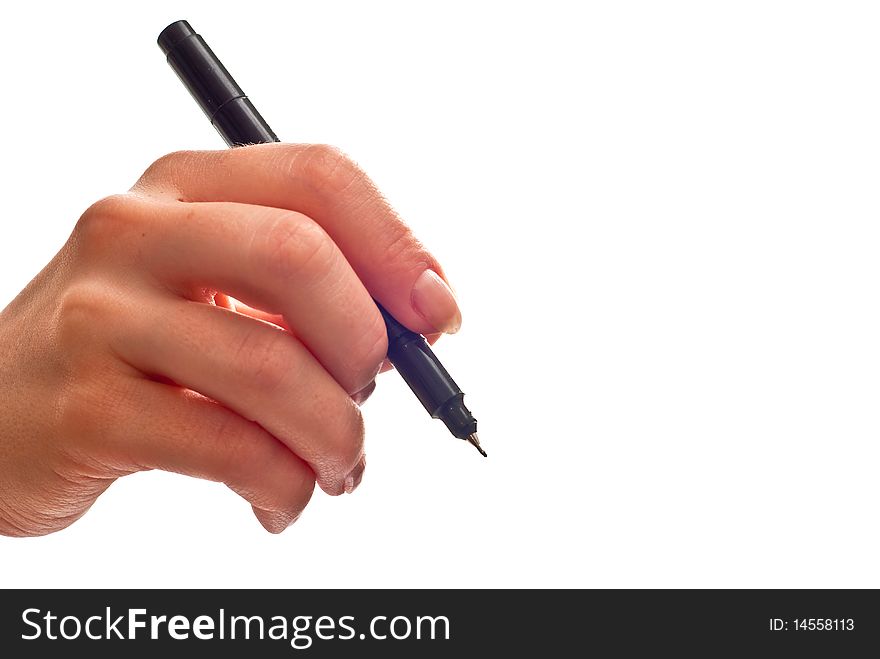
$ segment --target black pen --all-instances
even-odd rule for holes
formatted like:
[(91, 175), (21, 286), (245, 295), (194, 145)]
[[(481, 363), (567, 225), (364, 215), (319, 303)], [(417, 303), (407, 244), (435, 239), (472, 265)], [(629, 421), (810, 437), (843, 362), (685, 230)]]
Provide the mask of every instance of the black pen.
[[(226, 142), (231, 147), (280, 141), (210, 48), (184, 19), (167, 26), (158, 37), (158, 43), (172, 68)], [(433, 418), (440, 418), (455, 437), (469, 441), (483, 456), (487, 455), (480, 445), (477, 435), (477, 422), (463, 402), (464, 394), (434, 354), (423, 336), (409, 330), (396, 320), (377, 302), (378, 307), (385, 321), (388, 335), (388, 358)]]

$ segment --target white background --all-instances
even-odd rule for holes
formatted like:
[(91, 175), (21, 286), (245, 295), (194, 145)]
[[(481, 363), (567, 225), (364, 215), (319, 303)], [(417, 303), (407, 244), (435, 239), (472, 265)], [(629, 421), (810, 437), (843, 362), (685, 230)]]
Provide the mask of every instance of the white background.
[(436, 348), (478, 416), (488, 461), (427, 417), (395, 373), (384, 375), (365, 410), (369, 467), (357, 493), (334, 499), (318, 492), (300, 522), (278, 537), (263, 532), (244, 502), (221, 486), (154, 471), (115, 483), (82, 520), (63, 532), (37, 539), (0, 539), (0, 586), (527, 587), (879, 587), (880, 391), (880, 120), (878, 13), (872, 3), (757, 2), (713, 3), (250, 2), (8, 3), (0, 10), (3, 104), (0, 296), (5, 305), (59, 249), (83, 209), (102, 196), (128, 189), (150, 162), (167, 151), (224, 146), (162, 58), (154, 38), (171, 21), (186, 17), (220, 56), (283, 140), (335, 143), (359, 161), (446, 268), (461, 297), (463, 330)]

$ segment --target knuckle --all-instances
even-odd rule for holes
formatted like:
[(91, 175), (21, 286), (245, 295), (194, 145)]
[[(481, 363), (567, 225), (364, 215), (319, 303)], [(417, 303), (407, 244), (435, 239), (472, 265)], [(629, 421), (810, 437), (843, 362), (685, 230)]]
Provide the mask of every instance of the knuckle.
[[(85, 442), (111, 434), (136, 393), (132, 390), (136, 383), (119, 377), (124, 371), (108, 341), (108, 334), (104, 329), (112, 319), (119, 316), (119, 309), (114, 300), (112, 291), (96, 281), (80, 281), (70, 285), (58, 300), (53, 324), (55, 329), (54, 339), (59, 349), (60, 358), (57, 366), (65, 379), (57, 391), (55, 418), (61, 435)], [(99, 442), (91, 447), (97, 452), (101, 446)]]
[(319, 453), (310, 456), (309, 461), (316, 476), (317, 481), (323, 491), (333, 496), (343, 493), (345, 476), (352, 470), (363, 453), (364, 439), (364, 423), (359, 407), (348, 397), (339, 392), (339, 397), (335, 396), (314, 401), (314, 413), (321, 421), (321, 437)]
[(423, 256), (424, 249), (408, 227), (401, 222), (397, 222), (388, 226), (386, 230), (385, 241), (385, 245), (383, 251), (383, 257), (386, 262), (395, 262), (406, 258), (415, 256), (417, 258)]
[(339, 149), (333, 146), (324, 144), (315, 144), (307, 147), (295, 158), (293, 175), (302, 180), (310, 187), (317, 192), (337, 194), (348, 188), (356, 181), (365, 179), (365, 175), (355, 162)]
[(365, 435), (365, 427), (363, 417), (358, 407), (352, 403), (350, 399), (346, 398), (346, 412), (337, 415), (333, 426), (333, 444), (337, 454), (337, 458), (343, 469), (343, 475), (353, 467), (363, 448)]
[(157, 188), (161, 189), (176, 188), (180, 172), (193, 164), (197, 157), (197, 152), (186, 150), (168, 153), (162, 156), (149, 165), (140, 178), (136, 187), (145, 188)]
[(292, 519), (299, 515), (305, 508), (312, 496), (315, 484), (314, 473), (309, 469), (280, 469), (277, 479), (273, 479), (261, 507), (267, 510), (283, 513), (288, 519)]
[(71, 355), (78, 353), (76, 349), (86, 343), (88, 338), (94, 336), (96, 327), (100, 327), (103, 320), (107, 315), (112, 305), (109, 295), (102, 285), (90, 281), (74, 283), (62, 294), (58, 303), (56, 326), (60, 345), (65, 348), (65, 354)]
[(409, 227), (399, 221), (388, 224), (383, 235), (383, 245), (380, 251), (382, 262), (394, 267), (408, 270), (416, 268), (420, 271), (427, 267), (439, 271), (439, 264), (434, 257), (415, 236)]
[(388, 344), (386, 327), (381, 315), (377, 310), (369, 315), (369, 319), (362, 321), (363, 327), (355, 345), (349, 349), (351, 371), (349, 381), (345, 387), (348, 394), (353, 394), (361, 390), (368, 385), (376, 375), (387, 352)]
[(343, 419), (341, 436), (347, 446), (351, 447), (351, 454), (359, 456), (364, 445), (364, 418), (357, 406), (351, 403), (350, 399), (346, 398), (347, 408), (352, 411), (348, 414), (343, 415)]
[(272, 276), (285, 280), (297, 278), (311, 278), (325, 273), (332, 267), (335, 254), (334, 244), (324, 230), (316, 223), (302, 215), (291, 213), (273, 221), (265, 234), (263, 249), (259, 250), (257, 257), (269, 271)]
[(256, 390), (265, 394), (270, 394), (280, 390), (288, 380), (292, 361), (289, 357), (288, 337), (280, 331), (268, 329), (261, 325), (257, 325), (246, 333), (238, 347), (235, 359), (239, 371)]
[(218, 410), (219, 413), (209, 415), (203, 420), (204, 436), (213, 444), (224, 447), (224, 450), (215, 453), (220, 472), (225, 474), (227, 482), (237, 482), (245, 480), (254, 471), (253, 466), (254, 442), (248, 441), (249, 423), (245, 419), (225, 410)]
[(135, 208), (137, 202), (131, 194), (116, 194), (104, 198), (94, 203), (82, 214), (77, 223), (74, 232), (78, 242), (95, 246), (99, 248), (104, 247), (118, 236), (122, 228), (128, 226), (132, 218), (136, 217)]
[(297, 516), (308, 504), (315, 486), (315, 476), (311, 469), (305, 467), (297, 457), (287, 449), (279, 447), (277, 443), (266, 431), (236, 415), (229, 413), (215, 418), (213, 425), (208, 427), (212, 441), (218, 441), (228, 448), (223, 453), (221, 471), (225, 483), (261, 510), (280, 513), (290, 520)]
[(205, 435), (211, 438), (211, 441), (223, 446), (229, 447), (229, 454), (233, 456), (229, 462), (231, 467), (241, 467), (245, 462), (244, 458), (248, 457), (247, 444), (241, 442), (243, 420), (231, 413), (223, 413), (207, 415), (204, 421)]

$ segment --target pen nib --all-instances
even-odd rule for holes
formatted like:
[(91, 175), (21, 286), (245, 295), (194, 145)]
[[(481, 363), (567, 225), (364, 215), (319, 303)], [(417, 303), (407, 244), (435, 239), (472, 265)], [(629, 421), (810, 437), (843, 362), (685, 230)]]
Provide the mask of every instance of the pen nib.
[(484, 457), (488, 457), (487, 454), (480, 444), (477, 434), (473, 433), (468, 436), (467, 439), (478, 451)]

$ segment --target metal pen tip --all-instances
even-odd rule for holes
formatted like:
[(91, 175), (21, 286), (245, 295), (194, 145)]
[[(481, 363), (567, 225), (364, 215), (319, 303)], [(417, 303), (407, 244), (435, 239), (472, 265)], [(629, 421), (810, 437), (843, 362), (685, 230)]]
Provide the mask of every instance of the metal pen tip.
[(481, 446), (476, 432), (467, 437), (467, 441), (471, 443), (478, 451), (484, 457), (488, 457), (486, 452)]

